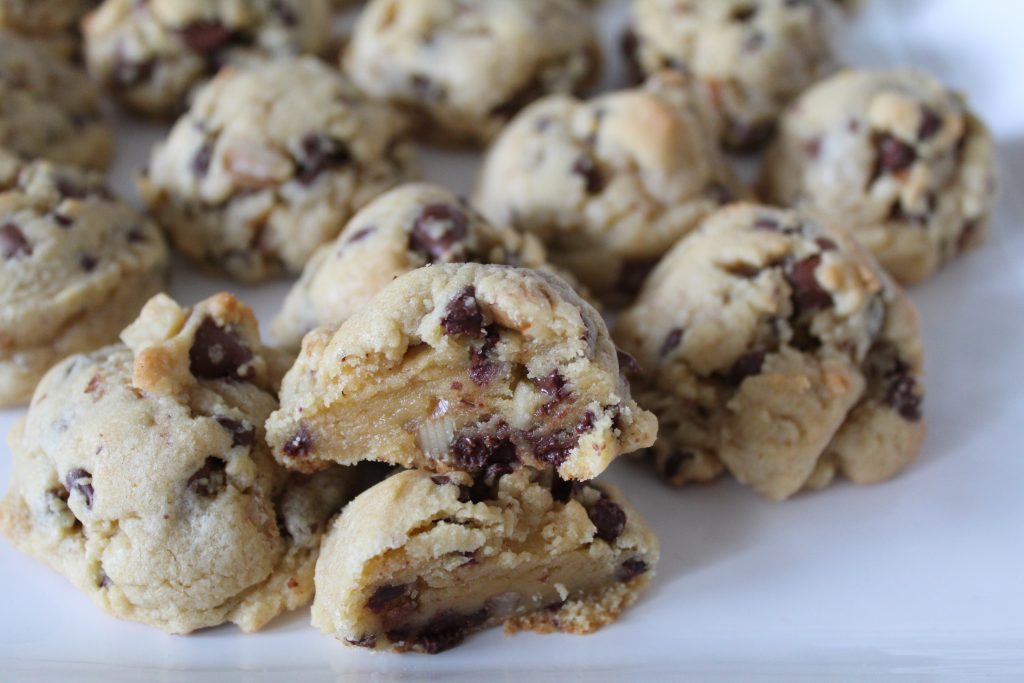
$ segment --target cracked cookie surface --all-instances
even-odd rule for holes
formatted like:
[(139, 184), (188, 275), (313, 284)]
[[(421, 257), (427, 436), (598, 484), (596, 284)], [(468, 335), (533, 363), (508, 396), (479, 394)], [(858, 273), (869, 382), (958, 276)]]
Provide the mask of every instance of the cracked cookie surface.
[(164, 288), (169, 254), (158, 228), (129, 206), (110, 197), (100, 174), (44, 162), (22, 162), (6, 152), (0, 152), (0, 406), (27, 403), (37, 382), (51, 365), (70, 354), (93, 350), (115, 341), (122, 328), (133, 320), (147, 299)]
[(571, 272), (607, 304), (621, 305), (629, 301), (656, 260), (705, 216), (742, 191), (696, 111), (692, 89), (684, 76), (664, 71), (648, 81), (644, 87), (615, 92), (584, 101), (566, 96), (550, 96), (524, 110), (501, 134), (487, 154), (478, 182), (474, 203), (495, 223), (511, 225), (536, 235), (547, 245), (551, 261)]
[(299, 273), (315, 249), (336, 237), (353, 213), (380, 193), (408, 178), (412, 173), (412, 148), (404, 141), (405, 119), (388, 105), (367, 101), (336, 69), (309, 57), (253, 60), (241, 67), (227, 67), (199, 92), (189, 112), (176, 123), (166, 140), (155, 148), (146, 173), (138, 180), (142, 197), (181, 251), (201, 265), (247, 281), (257, 281), (287, 273)]
[(997, 196), (995, 144), (984, 124), (969, 110), (963, 98), (924, 72), (906, 69), (886, 70), (847, 70), (811, 88), (782, 116), (779, 138), (766, 156), (761, 184), (767, 200), (802, 207), (849, 231), (898, 280), (909, 284), (925, 279), (945, 263), (985, 240)]
[(211, 76), (223, 65), (250, 54), (277, 56), (323, 52), (329, 44), (331, 19), (329, 0), (116, 0), (107, 0), (83, 22), (86, 58), (91, 76), (108, 89), (123, 103), (143, 113), (158, 116), (174, 115), (183, 109), (191, 88)]
[(342, 64), (355, 83), (371, 96), (407, 106), (420, 115), (425, 136), (456, 142), (483, 143), (492, 138), (512, 115), (531, 101), (548, 93), (579, 91), (593, 79), (599, 59), (592, 23), (587, 11), (575, 0), (373, 0), (362, 12)]
[(275, 340), (286, 347), (298, 349), (304, 335), (318, 326), (338, 326), (362, 307), (379, 291), (400, 275), (428, 264), (468, 262), (492, 263), (542, 269), (548, 267), (544, 248), (534, 236), (489, 223), (464, 200), (443, 187), (425, 183), (414, 183), (401, 186), (383, 194), (355, 214), (335, 241), (320, 248), (309, 261), (299, 279), (290, 291), (272, 329)]
[(623, 40), (623, 48), (638, 77), (668, 67), (690, 74), (700, 87), (700, 100), (707, 119), (713, 123), (724, 146), (739, 151), (752, 151), (770, 139), (776, 119), (786, 105), (807, 87), (835, 68), (830, 41), (830, 23), (836, 11), (831, 0), (636, 0), (631, 6), (630, 27)]
[(486, 484), (458, 471), (442, 476), (420, 471), (405, 471), (393, 476), (357, 497), (327, 533), (316, 571), (316, 595), (312, 610), (314, 627), (352, 645), (374, 649), (436, 653), (459, 644), (471, 632), (504, 623), (506, 632), (523, 631), (589, 633), (615, 620), (649, 582), (659, 556), (659, 543), (638, 513), (613, 486), (599, 483), (570, 484), (524, 468)]
[(57, 56), (43, 45), (5, 29), (0, 29), (0, 98), (4, 104), (0, 112), (0, 147), (25, 159), (43, 158), (59, 163), (65, 163), (95, 169), (105, 169), (113, 158), (114, 144), (112, 132), (102, 115), (99, 94), (90, 80), (81, 70)]
[[(556, 469), (562, 478), (588, 480), (599, 475), (616, 456), (653, 444), (657, 429), (655, 418), (632, 401), (618, 353), (599, 314), (558, 277), (544, 272), (496, 265), (430, 265), (400, 276), (335, 331), (323, 327), (305, 336), (300, 356), (282, 383), (282, 408), (268, 420), (268, 438), (278, 459), (292, 470), (313, 471), (331, 462), (352, 463), (367, 459), (436, 471), (505, 472), (524, 466)], [(623, 365), (634, 361), (622, 355)]]
[(906, 296), (844, 232), (826, 230), (800, 213), (741, 203), (721, 210), (675, 247), (656, 268), (635, 305), (616, 321), (615, 340), (639, 359), (644, 374), (634, 382), (638, 400), (658, 415), (662, 438), (648, 453), (658, 471), (673, 484), (714, 479), (725, 469), (763, 495), (780, 501), (805, 488), (820, 488), (840, 474), (857, 483), (874, 483), (894, 476), (916, 455), (924, 436), (921, 406), (923, 397), (921, 348), (916, 313)]
[(314, 561), (329, 517), (340, 508), (350, 490), (349, 473), (340, 467), (311, 476), (288, 474), (274, 462), (263, 437), (263, 421), (276, 406), (273, 350), (261, 348), (253, 312), (229, 295), (221, 293), (185, 311), (164, 295), (155, 296), (122, 335), (125, 343), (69, 358), (52, 369), (42, 381), (27, 415), (9, 438), (14, 457), (11, 486), (0, 506), (0, 530), (14, 546), (51, 566), (111, 615), (151, 625), (172, 633), (183, 633), (229, 621), (255, 631), (280, 612), (306, 604), (312, 596)]

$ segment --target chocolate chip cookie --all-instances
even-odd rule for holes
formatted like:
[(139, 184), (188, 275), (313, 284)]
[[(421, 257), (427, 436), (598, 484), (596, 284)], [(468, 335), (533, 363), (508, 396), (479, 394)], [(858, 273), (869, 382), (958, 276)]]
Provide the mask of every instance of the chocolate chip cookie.
[(317, 248), (335, 238), (353, 213), (372, 198), (412, 175), (412, 148), (404, 141), (405, 118), (389, 106), (367, 100), (337, 71), (312, 57), (248, 61), (244, 66), (228, 67), (198, 93), (190, 111), (177, 122), (166, 140), (154, 149), (147, 171), (139, 180), (140, 194), (181, 252), (201, 265), (247, 281), (258, 281), (286, 273), (299, 273)]
[(584, 7), (574, 0), (372, 0), (362, 12), (343, 60), (343, 67), (357, 85), (371, 96), (405, 105), (419, 115), (425, 137), (452, 142), (483, 143), (492, 138), (510, 117), (530, 102), (548, 93), (579, 91), (593, 79), (599, 62), (593, 25)]
[(81, 70), (57, 56), (44, 45), (0, 28), (0, 112), (0, 147), (28, 160), (41, 157), (60, 163), (66, 163), (94, 169), (105, 169), (111, 161), (114, 144), (112, 133), (101, 114), (99, 96), (95, 87)]
[(60, 57), (71, 58), (77, 55), (80, 45), (79, 22), (85, 14), (98, 4), (98, 0), (0, 0), (0, 26), (47, 45)]
[(771, 136), (777, 118), (785, 106), (805, 88), (835, 68), (830, 39), (832, 19), (838, 14), (832, 0), (633, 0), (629, 29), (623, 38), (623, 48), (638, 77), (668, 67), (690, 74), (700, 86), (700, 100), (707, 117), (714, 122), (723, 145), (737, 151), (751, 151), (763, 145)]
[(523, 468), (488, 485), (459, 472), (436, 476), (422, 471), (406, 471), (389, 478), (356, 498), (328, 532), (316, 570), (316, 594), (312, 610), (314, 626), (346, 643), (372, 649), (436, 653), (458, 645), (470, 632), (503, 623), (507, 632), (524, 631), (590, 633), (615, 620), (649, 582), (659, 555), (659, 544), (640, 516), (613, 486), (595, 483), (569, 484)]
[(272, 328), (275, 340), (286, 347), (298, 349), (303, 336), (314, 328), (325, 325), (337, 327), (363, 306), (380, 290), (400, 275), (430, 263), (478, 262), (511, 265), (533, 268), (547, 268), (545, 249), (536, 238), (509, 228), (492, 226), (462, 199), (440, 186), (423, 183), (402, 185), (382, 195), (355, 214), (333, 244), (322, 246), (308, 263), (299, 280), (292, 288)]
[(638, 399), (658, 415), (662, 434), (649, 455), (660, 473), (674, 484), (714, 479), (724, 469), (768, 498), (782, 500), (805, 488), (820, 488), (840, 473), (856, 483), (874, 483), (895, 475), (916, 455), (924, 435), (921, 347), (915, 310), (902, 292), (844, 232), (827, 230), (800, 213), (740, 203), (714, 214), (695, 232), (681, 241), (654, 270), (636, 305), (624, 313), (616, 324), (616, 340), (639, 359), (644, 375), (636, 381)]
[(223, 65), (245, 54), (285, 55), (324, 52), (330, 41), (331, 11), (329, 0), (147, 0), (106, 0), (84, 20), (85, 52), (90, 74), (126, 105), (148, 115), (163, 116), (176, 114), (184, 108), (189, 91)]
[(148, 298), (163, 289), (168, 261), (166, 245), (157, 227), (134, 210), (109, 196), (101, 175), (45, 162), (24, 162), (0, 150), (0, 407), (27, 402), (37, 382), (49, 367), (70, 354), (92, 350), (115, 341), (120, 330), (134, 318)]
[(163, 295), (155, 297), (123, 335), (124, 343), (67, 359), (52, 369), (41, 382), (25, 420), (17, 426), (10, 441), (14, 457), (11, 487), (0, 506), (0, 530), (14, 546), (53, 567), (110, 614), (179, 634), (229, 621), (248, 631), (258, 629), (280, 612), (306, 604), (312, 596), (315, 559), (330, 516), (340, 508), (351, 488), (347, 469), (337, 468), (309, 476), (288, 474), (274, 462), (264, 440), (263, 421), (276, 406), (273, 353), (261, 347), (253, 312), (229, 295), (219, 294), (186, 311)]
[(501, 134), (486, 156), (474, 201), (491, 220), (535, 234), (545, 242), (552, 262), (570, 271), (609, 306), (627, 303), (657, 259), (706, 215), (742, 192), (698, 113), (692, 88), (683, 75), (664, 71), (640, 88), (611, 93), (584, 102), (569, 96), (551, 96), (527, 108)]
[(293, 470), (313, 471), (333, 462), (348, 464), (369, 459), (435, 471), (504, 472), (527, 466), (542, 469), (555, 468), (563, 479), (589, 480), (601, 473), (616, 456), (653, 444), (657, 429), (655, 418), (632, 401), (627, 381), (619, 374), (634, 362), (618, 353), (599, 314), (559, 278), (546, 272), (495, 265), (430, 265), (400, 276), (337, 329), (321, 328), (306, 335), (298, 360), (283, 382), (281, 409), (267, 421), (268, 439), (280, 461)]
[(960, 253), (984, 241), (996, 201), (997, 180), (994, 141), (983, 123), (968, 109), (962, 97), (924, 72), (906, 69), (887, 70), (847, 70), (810, 89), (783, 115), (779, 138), (766, 157), (762, 184), (766, 198), (787, 205), (799, 205), (848, 230), (894, 277), (907, 284), (922, 281)]

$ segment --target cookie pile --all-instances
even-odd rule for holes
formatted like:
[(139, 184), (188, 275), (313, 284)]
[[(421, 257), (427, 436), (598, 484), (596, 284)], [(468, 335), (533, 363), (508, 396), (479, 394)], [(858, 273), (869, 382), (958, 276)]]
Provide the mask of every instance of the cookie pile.
[[(985, 238), (996, 196), (994, 140), (960, 95), (918, 70), (839, 68), (833, 42), (861, 3), (830, 0), (632, 0), (621, 48), (636, 83), (614, 92), (590, 93), (602, 62), (588, 3), (571, 0), (370, 0), (342, 44), (331, 31), (335, 0), (0, 2), (0, 407), (32, 403), (11, 435), (12, 483), (0, 506), (0, 530), (14, 546), (52, 566), (111, 614), (179, 634), (231, 621), (247, 632), (312, 601), (313, 625), (351, 645), (378, 650), (440, 652), (485, 627), (588, 633), (614, 620), (650, 581), (659, 558), (659, 542), (620, 490), (596, 479), (618, 456), (632, 453), (673, 486), (730, 475), (773, 501), (827, 485), (840, 476), (860, 484), (888, 480), (913, 460), (924, 438), (922, 352), (916, 312), (900, 285), (919, 282)], [(264, 344), (251, 309), (225, 292), (185, 308), (163, 294), (169, 258), (165, 240), (200, 268), (246, 283), (297, 276)], [(109, 194), (102, 174), (114, 155), (114, 137), (101, 112), (101, 88), (133, 113), (175, 121), (137, 181), (145, 216)], [(485, 151), (472, 201), (421, 179), (415, 142)], [(735, 154), (761, 155), (757, 181), (748, 187), (732, 169)], [(384, 463), (388, 477), (372, 476), (369, 463)]]

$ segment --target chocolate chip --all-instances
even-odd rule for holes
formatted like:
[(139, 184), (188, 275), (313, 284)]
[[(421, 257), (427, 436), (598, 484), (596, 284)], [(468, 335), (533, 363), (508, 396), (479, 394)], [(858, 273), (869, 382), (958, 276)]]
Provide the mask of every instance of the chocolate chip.
[(760, 216), (755, 220), (754, 229), (769, 232), (782, 232), (779, 222), (775, 218), (768, 216)]
[(620, 41), (620, 48), (625, 60), (630, 81), (633, 83), (640, 83), (644, 77), (643, 69), (640, 63), (639, 56), (639, 41), (635, 32), (631, 29), (627, 29), (622, 35)]
[(345, 244), (350, 245), (361, 241), (376, 231), (376, 226), (368, 226), (359, 229), (346, 239)]
[(482, 346), (470, 348), (470, 367), (469, 374), (472, 381), (479, 386), (484, 386), (497, 377), (502, 371), (502, 364), (491, 359), (490, 355), (500, 338), (496, 326), (492, 325), (484, 328), (485, 337)]
[(226, 417), (216, 417), (216, 421), (232, 434), (232, 447), (249, 447), (254, 443), (255, 437), (255, 428), (243, 422)]
[(64, 176), (57, 176), (55, 180), (55, 187), (62, 198), (82, 199), (87, 196), (87, 192), (83, 187), (73, 180)]
[(33, 251), (31, 246), (24, 234), (18, 225), (12, 222), (8, 222), (0, 226), (0, 254), (7, 260), (22, 256), (30, 256)]
[(671, 481), (675, 479), (685, 464), (695, 459), (695, 455), (689, 451), (675, 450), (666, 458), (662, 467), (662, 472), (665, 478)]
[(917, 159), (916, 151), (910, 146), (890, 134), (884, 133), (876, 135), (874, 142), (877, 156), (876, 167), (873, 177), (877, 178), (882, 172), (896, 174), (910, 167)]
[(285, 454), (290, 457), (306, 456), (310, 451), (313, 445), (313, 437), (308, 430), (304, 423), (300, 423), (298, 431), (284, 443), (282, 449)]
[(196, 176), (201, 177), (205, 176), (208, 172), (212, 159), (214, 148), (214, 140), (206, 138), (194, 154), (190, 166), (192, 171)]
[(894, 409), (905, 419), (912, 422), (918, 422), (922, 416), (921, 407), (923, 398), (917, 392), (917, 381), (904, 364), (899, 363), (895, 372), (890, 379), (884, 395), (884, 402)]
[(635, 375), (641, 373), (641, 368), (639, 363), (633, 356), (618, 348), (616, 348), (616, 355), (620, 372), (621, 372), (627, 375)]
[(372, 634), (366, 634), (355, 640), (345, 638), (346, 642), (350, 645), (372, 649), (376, 647), (377, 639), (376, 635), (371, 633)]
[(272, 0), (270, 7), (271, 13), (282, 23), (287, 26), (292, 27), (298, 25), (298, 18), (294, 10), (283, 0)]
[(610, 543), (620, 536), (624, 529), (627, 520), (626, 515), (622, 508), (606, 497), (602, 497), (587, 510), (588, 517), (595, 526), (595, 535), (606, 542)]
[(957, 250), (961, 252), (965, 251), (972, 244), (980, 226), (980, 219), (973, 219), (965, 222), (957, 239)]
[(398, 584), (394, 585), (388, 584), (377, 588), (367, 601), (366, 606), (369, 610), (376, 614), (393, 611), (406, 604), (411, 603), (410, 588), (409, 584)]
[(458, 502), (465, 503), (472, 501), (472, 490), (470, 486), (457, 484), (451, 480), (449, 476), (445, 475), (435, 475), (431, 477), (431, 481), (437, 485), (457, 485), (459, 489)]
[(649, 568), (646, 562), (637, 558), (631, 558), (623, 562), (617, 574), (617, 579), (623, 583), (627, 583), (638, 576), (647, 572)]
[(724, 374), (723, 378), (730, 384), (736, 386), (740, 385), (746, 378), (760, 374), (766, 354), (766, 350), (758, 349), (746, 353), (740, 356), (729, 370)]
[(87, 254), (80, 255), (79, 261), (80, 267), (86, 272), (92, 272), (95, 268), (97, 264), (97, 259), (91, 255)]
[(189, 352), (191, 374), (200, 379), (243, 379), (252, 374), (252, 367), (245, 367), (253, 358), (253, 352), (244, 345), (238, 335), (229, 329), (220, 326), (212, 318), (206, 317), (197, 329), (192, 346)]
[(660, 356), (665, 357), (680, 345), (683, 337), (684, 331), (682, 328), (677, 327), (670, 330), (665, 339), (660, 350)]
[(110, 578), (101, 567), (97, 574), (97, 580), (96, 580), (98, 588), (108, 588), (112, 586), (113, 582)]
[(475, 297), (475, 290), (474, 286), (469, 286), (449, 302), (441, 323), (446, 335), (463, 335), (482, 336), (483, 330), (483, 315)]
[(513, 442), (507, 425), (500, 423), (492, 434), (463, 435), (456, 438), (451, 445), (453, 464), (460, 469), (472, 473), (476, 473), (493, 468), (503, 471), (511, 471), (513, 465), (518, 462), (517, 448)]
[(94, 489), (92, 485), (92, 474), (83, 468), (76, 468), (69, 471), (65, 478), (65, 486), (68, 491), (78, 491), (85, 499), (87, 508), (91, 509), (93, 505), (94, 495)]
[(73, 218), (60, 213), (55, 212), (51, 215), (53, 220), (59, 227), (67, 229), (75, 223)]
[(755, 17), (758, 11), (757, 5), (742, 5), (732, 10), (730, 17), (731, 20), (739, 22), (745, 22), (749, 21)]
[(570, 430), (559, 430), (549, 433), (544, 433), (537, 430), (533, 430), (525, 435), (536, 459), (557, 467), (566, 461), (578, 444), (578, 437)]
[(577, 482), (573, 482), (561, 479), (556, 473), (552, 476), (551, 493), (553, 500), (564, 504), (569, 501), (573, 493), (579, 490), (582, 486)]
[(749, 153), (754, 152), (761, 148), (775, 135), (775, 125), (774, 121), (744, 122), (733, 121), (728, 127), (726, 135), (726, 144), (732, 150), (739, 153)]
[(919, 140), (925, 140), (935, 135), (943, 127), (943, 121), (942, 117), (929, 107), (923, 107), (921, 111), (921, 120), (917, 134)]
[(605, 188), (605, 180), (601, 171), (591, 157), (587, 155), (580, 155), (576, 160), (571, 169), (572, 173), (582, 178), (586, 194), (593, 195), (600, 193)]
[(197, 22), (187, 26), (181, 30), (181, 35), (188, 48), (194, 52), (205, 54), (215, 51), (229, 42), (233, 31), (219, 22)]
[(792, 290), (791, 296), (794, 309), (797, 314), (826, 308), (834, 304), (831, 294), (823, 288), (815, 276), (815, 272), (821, 261), (821, 255), (814, 255), (798, 261), (789, 261), (785, 267), (785, 277)]
[(743, 279), (753, 279), (763, 271), (760, 267), (752, 264), (740, 262), (735, 262), (722, 265), (723, 270), (731, 275)]
[(128, 243), (134, 244), (147, 242), (148, 240), (140, 226), (133, 226), (127, 230), (126, 237)]
[(422, 74), (413, 74), (410, 78), (410, 84), (415, 95), (421, 102), (428, 103), (436, 103), (444, 101), (447, 97), (447, 87)]
[(336, 167), (349, 163), (352, 159), (351, 152), (343, 142), (318, 133), (309, 133), (302, 138), (300, 142), (301, 154), (297, 161), (298, 165), (297, 179), (303, 184), (307, 185), (312, 183), (321, 173), (331, 167)]
[(460, 207), (445, 203), (434, 203), (423, 207), (415, 221), (410, 234), (410, 248), (423, 255), (432, 262), (444, 259), (451, 262), (465, 261), (465, 254), (454, 254), (468, 235), (469, 220), (466, 214)]
[(550, 397), (561, 400), (570, 393), (565, 389), (566, 383), (565, 379), (557, 370), (553, 370), (543, 377), (534, 380), (541, 392)]
[(199, 496), (210, 497), (216, 495), (225, 487), (227, 482), (226, 471), (226, 463), (220, 458), (213, 456), (208, 456), (202, 467), (198, 470), (188, 479), (187, 487)]
[(581, 417), (575, 427), (575, 432), (578, 434), (584, 434), (593, 430), (595, 422), (595, 416), (592, 410), (587, 410)]
[(815, 239), (816, 245), (823, 251), (831, 251), (836, 250), (838, 246), (835, 241), (829, 238), (825, 237), (819, 237)]
[(468, 632), (479, 627), (486, 622), (489, 617), (489, 612), (485, 607), (475, 612), (465, 615), (449, 609), (441, 611), (414, 635), (399, 629), (389, 631), (388, 635), (391, 640), (398, 642), (414, 640), (421, 650), (429, 654), (436, 654), (449, 649), (463, 642)]
[(111, 77), (116, 88), (129, 88), (150, 79), (155, 71), (157, 64), (156, 59), (152, 58), (140, 62), (131, 59), (124, 51), (122, 47), (115, 52), (114, 66)]

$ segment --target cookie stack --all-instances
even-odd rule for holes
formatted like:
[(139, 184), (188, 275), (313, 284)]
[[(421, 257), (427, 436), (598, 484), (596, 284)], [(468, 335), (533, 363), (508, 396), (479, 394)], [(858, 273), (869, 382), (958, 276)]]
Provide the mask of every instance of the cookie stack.
[[(229, 621), (248, 631), (312, 600), (313, 625), (351, 645), (378, 650), (442, 652), (484, 627), (588, 633), (614, 620), (648, 584), (659, 557), (658, 540), (619, 490), (596, 479), (620, 455), (634, 453), (673, 486), (730, 475), (773, 501), (826, 486), (840, 475), (858, 484), (887, 480), (911, 462), (924, 440), (922, 350), (915, 310), (899, 285), (918, 282), (984, 239), (996, 196), (994, 144), (961, 97), (920, 71), (839, 69), (832, 41), (858, 3), (829, 0), (632, 0), (623, 48), (635, 85), (585, 98), (602, 62), (588, 4), (575, 0), (370, 0), (335, 64), (329, 63), (334, 0), (104, 1), (88, 15), (85, 1), (38, 12), (0, 0), (0, 406), (32, 403), (11, 436), (12, 486), (0, 506), (0, 530), (18, 548), (51, 565), (110, 613), (179, 634)], [(109, 195), (102, 176), (113, 155), (113, 135), (101, 116), (99, 91), (73, 61), (81, 54), (93, 79), (127, 109), (159, 119), (180, 114), (137, 181), (146, 217)], [(202, 269), (250, 284), (290, 275), (298, 277), (271, 328), (278, 347), (263, 344), (253, 312), (231, 294), (215, 294), (188, 309), (161, 294), (169, 266), (164, 238)], [(487, 146), (472, 202), (421, 178), (413, 142), (464, 148)], [(747, 187), (734, 172), (731, 154), (764, 152), (758, 181)], [(361, 491), (360, 469), (383, 462), (392, 473)]]

